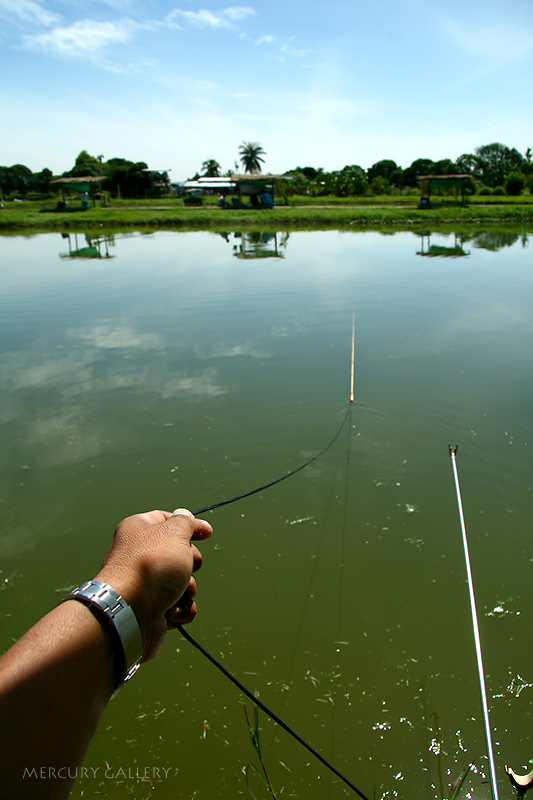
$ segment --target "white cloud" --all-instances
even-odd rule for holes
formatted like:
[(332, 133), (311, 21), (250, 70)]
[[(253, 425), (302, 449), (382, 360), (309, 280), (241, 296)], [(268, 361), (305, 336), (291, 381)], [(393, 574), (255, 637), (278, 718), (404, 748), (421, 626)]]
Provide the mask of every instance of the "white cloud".
[(218, 382), (215, 370), (208, 370), (193, 376), (187, 376), (180, 374), (175, 375), (160, 383), (154, 390), (164, 399), (170, 399), (176, 397), (203, 399), (214, 397), (228, 393), (230, 389)]
[(260, 45), (265, 43), (267, 44), (272, 43), (274, 42), (276, 37), (272, 35), (265, 35), (256, 40), (256, 44)]
[(502, 62), (509, 61), (517, 61), (525, 58), (533, 52), (533, 35), (528, 25), (519, 27), (506, 21), (496, 22), (483, 22), (476, 24), (462, 24), (454, 18), (442, 13), (439, 17), (441, 30), (461, 49), (470, 56), (481, 60)]
[(223, 357), (228, 358), (240, 356), (246, 356), (259, 359), (269, 358), (273, 355), (268, 351), (258, 347), (254, 341), (249, 341), (239, 344), (232, 344), (224, 341), (220, 341), (208, 347), (204, 346), (197, 346), (195, 350), (197, 356), (202, 359), (207, 359)]
[(158, 338), (154, 333), (138, 334), (130, 326), (118, 326), (111, 324), (98, 325), (87, 331), (82, 331), (78, 333), (70, 332), (75, 336), (85, 343), (93, 346), (99, 349), (124, 349), (129, 348), (146, 349), (158, 347), (159, 342)]
[(230, 7), (221, 12), (233, 21), (240, 21), (244, 19), (248, 16), (253, 15), (256, 13), (254, 9), (250, 7)]
[[(103, 4), (115, 9), (121, 10), (130, 9), (134, 5), (132, 0), (98, 0)], [(86, 0), (81, 0), (79, 5), (86, 5)]]
[(198, 11), (189, 11), (177, 8), (173, 9), (167, 16), (166, 19), (170, 24), (179, 24), (179, 21), (183, 21), (200, 28), (231, 28), (235, 22), (242, 21), (247, 17), (256, 13), (254, 9), (250, 7), (230, 7), (216, 12), (206, 9), (201, 9)]
[(126, 43), (132, 39), (136, 26), (131, 20), (123, 20), (116, 22), (101, 22), (84, 18), (67, 27), (57, 27), (45, 33), (23, 36), (26, 48), (70, 57), (89, 56), (97, 54), (110, 45)]
[(39, 3), (32, 0), (0, 0), (0, 18), (7, 20), (9, 22), (19, 22), (42, 25), (47, 27), (59, 24), (62, 18), (59, 15), (44, 8)]
[(301, 49), (293, 48), (290, 44), (286, 43), (281, 46), (280, 51), (282, 59), (287, 56), (292, 57), (305, 57), (309, 54), (310, 50), (302, 48)]

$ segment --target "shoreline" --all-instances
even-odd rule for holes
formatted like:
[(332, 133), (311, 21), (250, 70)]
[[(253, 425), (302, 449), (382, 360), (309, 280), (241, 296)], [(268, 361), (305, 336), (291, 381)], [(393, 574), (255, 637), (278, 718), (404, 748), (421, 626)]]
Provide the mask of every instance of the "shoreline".
[(464, 207), (444, 204), (421, 210), (417, 205), (378, 203), (371, 204), (320, 204), (276, 206), (272, 209), (221, 209), (209, 204), (196, 207), (186, 207), (174, 200), (136, 201), (119, 201), (106, 208), (96, 206), (83, 210), (74, 210), (67, 212), (41, 211), (42, 204), (36, 201), (7, 204), (0, 212), (0, 234), (23, 234), (65, 230), (73, 232), (82, 232), (93, 229), (110, 230), (132, 229), (209, 230), (245, 229), (253, 230), (306, 229), (397, 229), (410, 230), (429, 226), (512, 225), (533, 231), (533, 202), (510, 202), (483, 204), (471, 203)]

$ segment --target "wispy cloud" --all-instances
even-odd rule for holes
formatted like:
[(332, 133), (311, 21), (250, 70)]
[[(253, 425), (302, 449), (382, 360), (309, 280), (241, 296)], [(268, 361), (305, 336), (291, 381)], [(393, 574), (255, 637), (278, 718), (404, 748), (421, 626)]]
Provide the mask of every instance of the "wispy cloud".
[(246, 342), (237, 344), (221, 341), (209, 346), (196, 346), (195, 351), (199, 359), (228, 358), (244, 356), (259, 359), (269, 358), (272, 357), (272, 353), (258, 346), (255, 342), (250, 340)]
[(38, 34), (28, 34), (23, 37), (24, 44), (27, 49), (37, 50), (47, 53), (71, 57), (84, 57), (96, 55), (110, 45), (123, 44), (129, 41), (133, 38), (137, 25), (131, 20), (111, 21), (103, 22), (87, 19), (83, 19), (65, 27), (55, 27), (51, 30)]
[[(202, 29), (230, 29), (257, 12), (250, 6), (233, 6), (215, 11), (200, 9), (196, 11), (175, 8), (163, 18), (139, 21), (131, 17), (124, 17), (119, 20), (83, 18), (67, 24), (62, 16), (46, 9), (40, 0), (0, 0), (0, 20), (9, 26), (21, 29), (21, 42), (25, 49), (51, 55), (74, 58), (98, 59), (100, 67), (124, 71), (124, 65), (113, 64), (102, 56), (113, 47), (126, 44), (143, 32), (153, 32), (190, 26)], [(130, 0), (97, 0), (102, 4), (116, 10), (124, 10), (131, 5)], [(77, 0), (71, 0), (71, 4), (78, 5)]]
[(78, 338), (86, 344), (99, 349), (128, 349), (132, 348), (144, 350), (157, 347), (159, 343), (158, 338), (155, 334), (151, 333), (140, 334), (134, 331), (132, 327), (127, 325), (118, 325), (115, 323), (108, 323), (97, 325), (86, 331), (82, 331), (77, 334)]
[(10, 23), (21, 23), (48, 27), (59, 24), (62, 20), (61, 16), (43, 7), (40, 3), (33, 0), (0, 0), (0, 19), (4, 20)]
[(439, 27), (453, 42), (457, 46), (469, 56), (489, 61), (518, 61), (533, 54), (533, 34), (528, 26), (517, 26), (506, 20), (502, 20), (498, 23), (491, 21), (482, 21), (472, 24), (468, 22), (462, 23), (442, 11), (439, 15)]
[(271, 57), (275, 57), (280, 61), (285, 61), (289, 58), (302, 58), (309, 55), (310, 50), (306, 48), (295, 48), (292, 44), (294, 36), (285, 41), (280, 40), (280, 38), (271, 34), (266, 34), (256, 39), (255, 44), (259, 46), (270, 45), (277, 48), (274, 51), (270, 51)]
[(309, 49), (301, 48), (294, 48), (290, 43), (284, 43), (280, 49), (280, 58), (291, 57), (305, 57), (310, 53)]
[(166, 20), (169, 24), (173, 24), (179, 26), (180, 22), (189, 24), (199, 28), (231, 28), (235, 24), (256, 13), (253, 8), (246, 6), (235, 6), (213, 12), (207, 9), (201, 9), (197, 11), (192, 11), (176, 8), (167, 15)]

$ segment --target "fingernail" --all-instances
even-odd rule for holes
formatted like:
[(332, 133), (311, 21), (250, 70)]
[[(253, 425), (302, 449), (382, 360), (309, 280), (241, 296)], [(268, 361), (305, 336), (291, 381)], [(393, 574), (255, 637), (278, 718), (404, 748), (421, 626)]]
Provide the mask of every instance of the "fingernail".
[(172, 516), (186, 516), (191, 519), (194, 519), (193, 514), (187, 509), (183, 508), (179, 508), (175, 510), (174, 510), (172, 514)]

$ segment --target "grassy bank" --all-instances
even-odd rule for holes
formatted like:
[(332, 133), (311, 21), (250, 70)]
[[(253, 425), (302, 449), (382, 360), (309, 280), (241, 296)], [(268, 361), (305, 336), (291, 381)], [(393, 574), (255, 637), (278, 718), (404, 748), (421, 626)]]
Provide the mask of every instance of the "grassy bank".
[[(119, 229), (124, 227), (137, 228), (218, 229), (265, 229), (346, 227), (369, 228), (394, 227), (406, 229), (430, 225), (499, 224), (525, 225), (529, 229), (533, 223), (533, 195), (519, 198), (500, 198), (497, 204), (493, 198), (472, 199), (465, 208), (449, 203), (436, 205), (426, 210), (418, 209), (418, 197), (409, 198), (409, 204), (402, 198), (345, 198), (343, 202), (333, 202), (328, 198), (291, 198), (291, 205), (280, 205), (268, 210), (242, 209), (220, 209), (215, 204), (216, 198), (207, 198), (203, 206), (187, 207), (178, 199), (115, 201), (108, 207), (102, 208), (98, 204), (84, 211), (73, 210), (69, 212), (41, 211), (42, 202), (15, 202), (6, 204), (0, 212), (0, 232), (20, 232), (26, 233), (53, 230), (85, 231), (92, 228)], [(77, 203), (72, 202), (72, 208), (76, 209)]]

